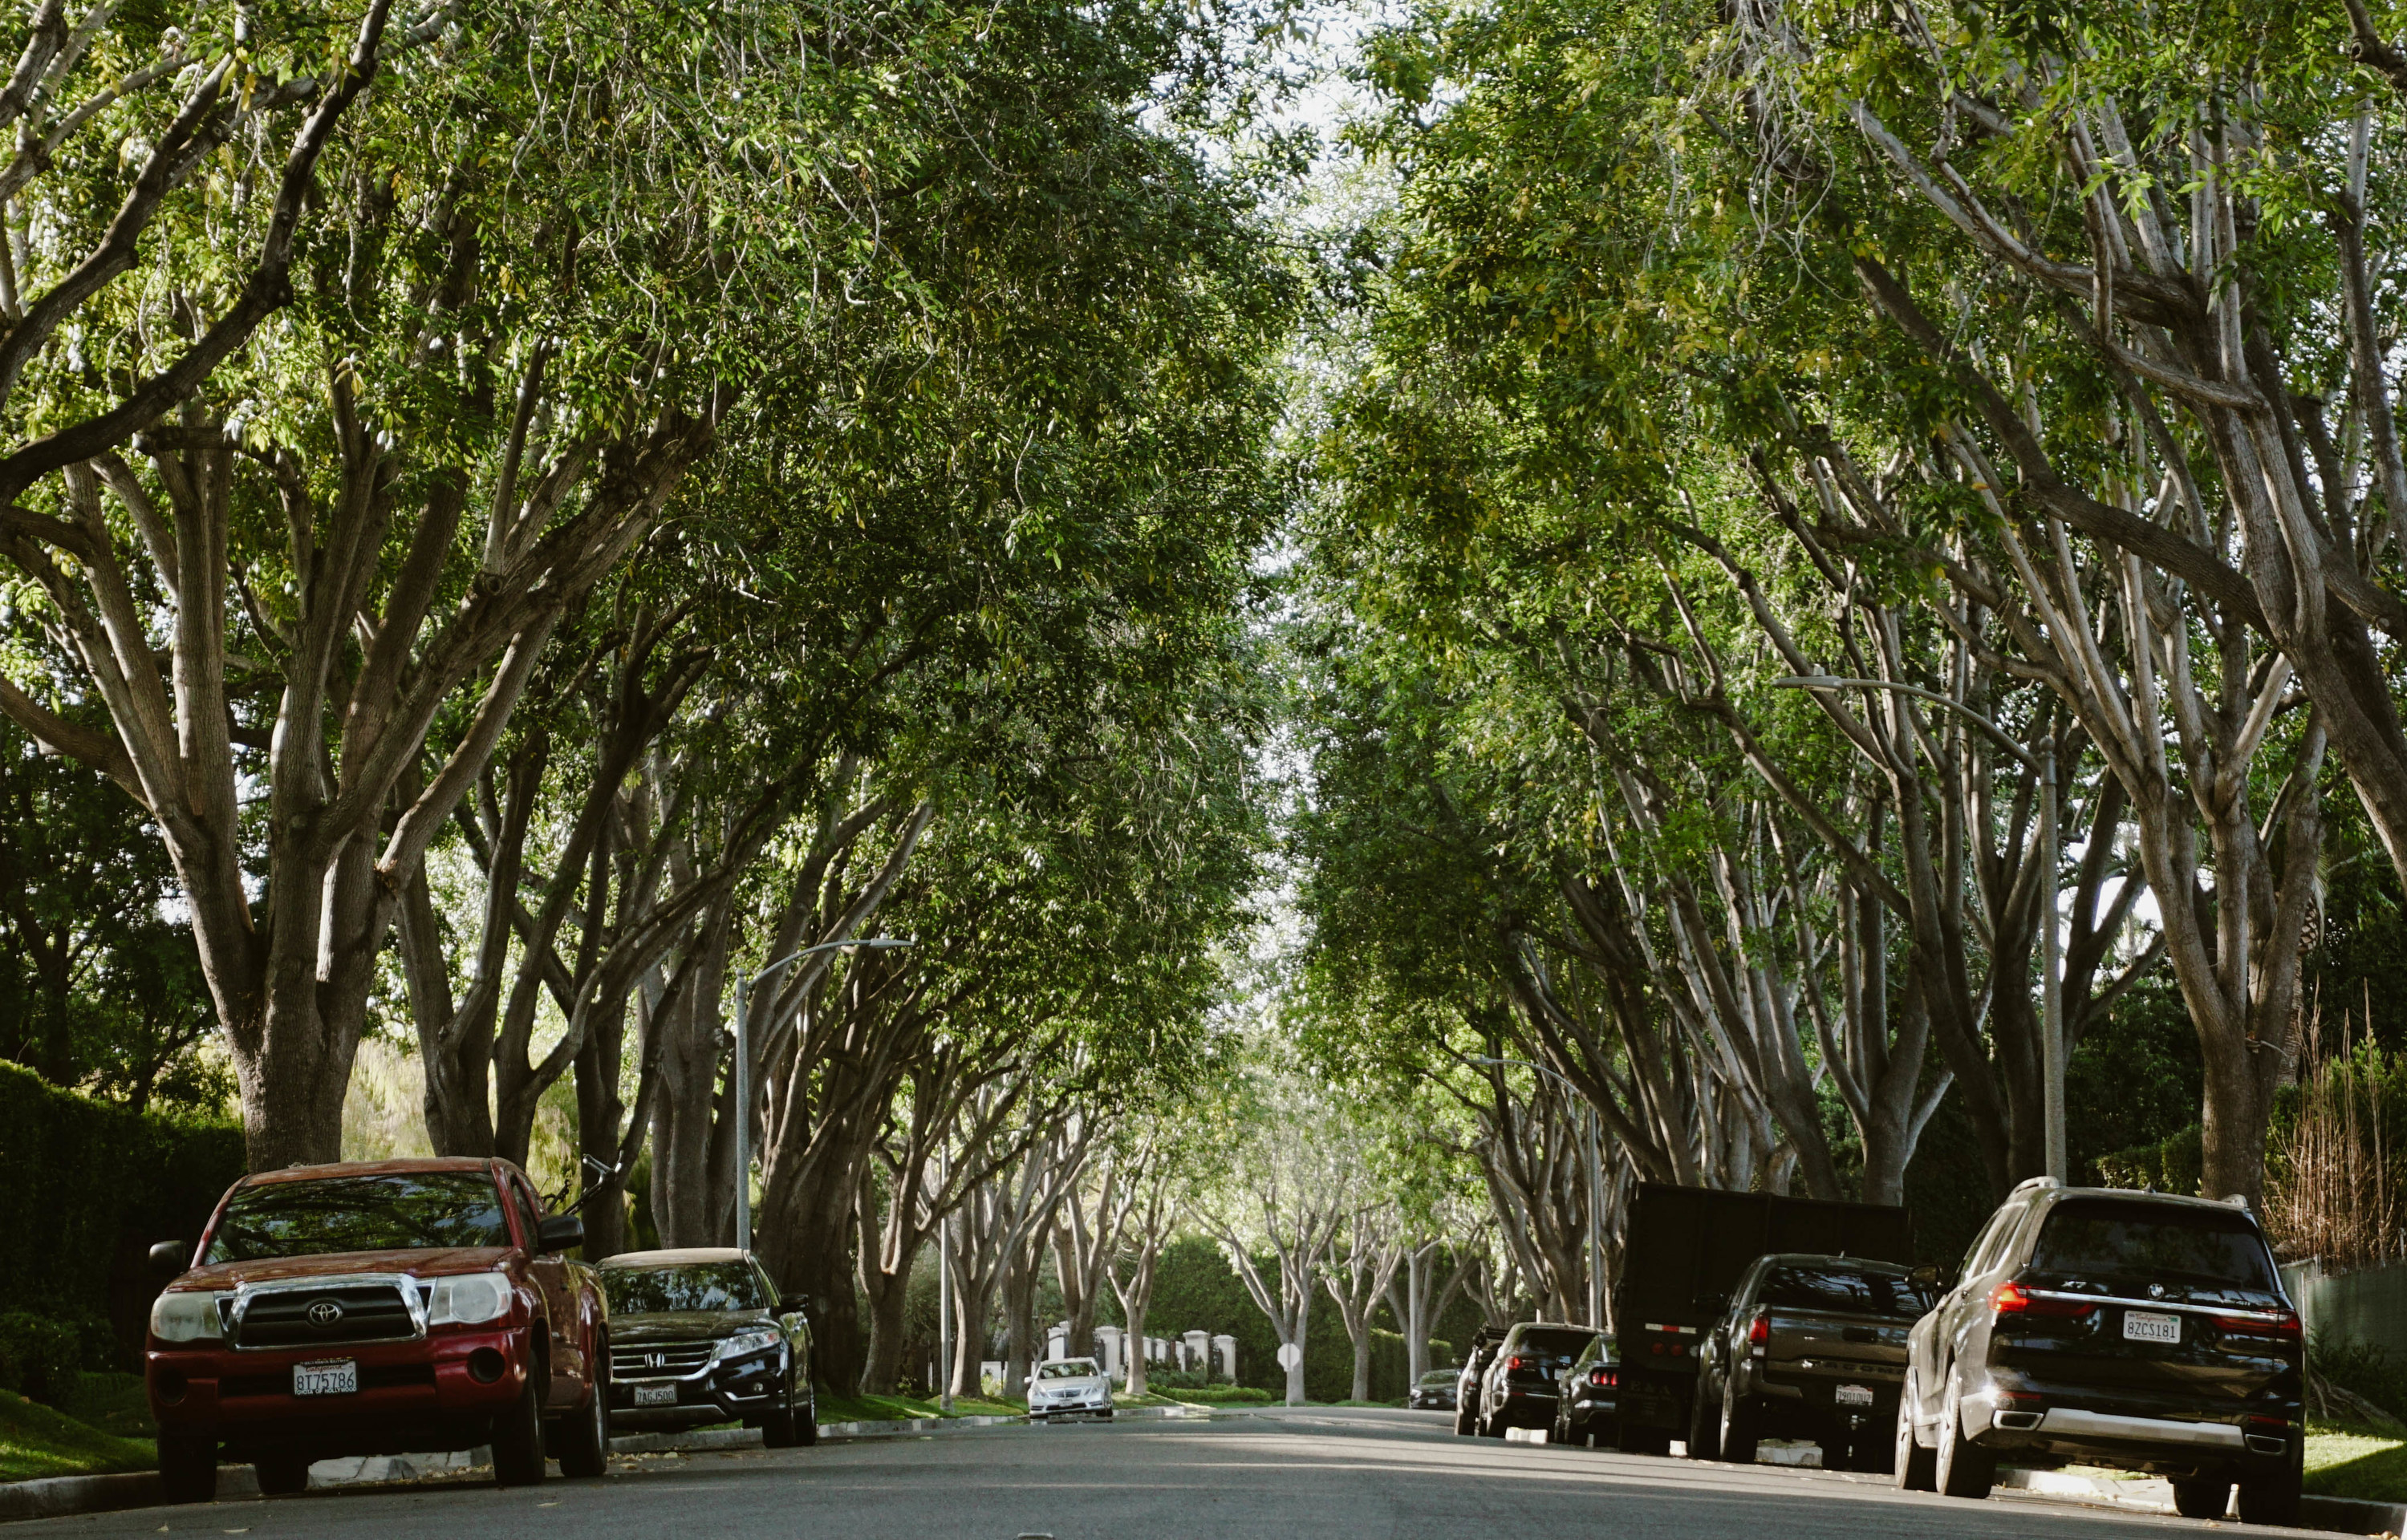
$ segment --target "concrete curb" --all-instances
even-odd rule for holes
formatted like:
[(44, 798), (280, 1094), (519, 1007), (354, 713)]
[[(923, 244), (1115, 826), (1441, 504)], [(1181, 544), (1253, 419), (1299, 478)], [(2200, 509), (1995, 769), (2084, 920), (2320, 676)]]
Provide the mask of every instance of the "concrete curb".
[[(1999, 1484), (2002, 1488), (2101, 1504), (2134, 1511), (2166, 1515), (2173, 1511), (2171, 1482), (2158, 1478), (2115, 1479), (2058, 1471), (2016, 1470), (2002, 1471)], [(2310, 1495), (2301, 1498), (2299, 1527), (2332, 1533), (2374, 1535), (2407, 1535), (2407, 1505)]]
[[(0, 1522), (130, 1509), (161, 1505), (164, 1501), (159, 1476), (154, 1470), (120, 1474), (60, 1477), (0, 1484)], [(248, 1465), (223, 1467), (218, 1472), (218, 1500), (255, 1498), (260, 1495), (254, 1471)]]

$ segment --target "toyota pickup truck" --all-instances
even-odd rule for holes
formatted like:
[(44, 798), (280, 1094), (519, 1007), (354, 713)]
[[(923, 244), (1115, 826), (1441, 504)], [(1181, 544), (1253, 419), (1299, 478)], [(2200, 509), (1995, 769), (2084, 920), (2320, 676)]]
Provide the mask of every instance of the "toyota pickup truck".
[(1934, 1292), (1901, 1265), (1843, 1257), (1786, 1253), (1759, 1258), (1742, 1278), (1722, 1318), (1702, 1342), (1688, 1449), (1689, 1457), (1751, 1463), (1761, 1437), (1803, 1438), (1819, 1444), (1824, 1468), (1887, 1473), (1894, 1451), (1893, 1434), (1910, 1331), (1932, 1305)]
[(607, 1309), (592, 1270), (562, 1255), (583, 1243), (583, 1222), (572, 1214), (549, 1217), (526, 1175), (507, 1160), (441, 1158), (292, 1167), (247, 1177), (227, 1193), (193, 1250), (174, 1240), (153, 1249), (153, 1263), (191, 1264), (154, 1301), (148, 1332), (146, 1375), (165, 1495), (172, 1503), (210, 1500), (220, 1460), (255, 1464), (262, 1491), (273, 1496), (304, 1489), (312, 1461), (351, 1455), (461, 1450), (491, 1444), (497, 1479), (506, 1486), (541, 1481), (548, 1453), (568, 1476), (600, 1476), (609, 1443)]

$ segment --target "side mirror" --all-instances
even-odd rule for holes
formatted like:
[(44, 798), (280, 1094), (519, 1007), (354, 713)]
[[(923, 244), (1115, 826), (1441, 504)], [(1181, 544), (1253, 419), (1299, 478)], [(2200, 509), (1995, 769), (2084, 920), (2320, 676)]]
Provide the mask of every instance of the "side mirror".
[(586, 1238), (585, 1227), (581, 1216), (572, 1213), (549, 1217), (539, 1222), (536, 1232), (536, 1248), (539, 1252), (548, 1253), (563, 1251), (582, 1246)]
[(1909, 1281), (1925, 1288), (1933, 1288), (1939, 1286), (1941, 1279), (1941, 1269), (1934, 1264), (1926, 1264), (1916, 1268), (1909, 1274)]
[(153, 1272), (163, 1277), (172, 1278), (186, 1270), (190, 1255), (190, 1247), (181, 1240), (172, 1239), (157, 1243), (149, 1249), (148, 1261)]
[(1023, 1383), (1024, 1387), (1033, 1387), (1034, 1380), (1033, 1376), (1024, 1378)]
[(795, 1294), (782, 1296), (777, 1303), (777, 1310), (779, 1314), (807, 1315), (808, 1301), (805, 1295)]

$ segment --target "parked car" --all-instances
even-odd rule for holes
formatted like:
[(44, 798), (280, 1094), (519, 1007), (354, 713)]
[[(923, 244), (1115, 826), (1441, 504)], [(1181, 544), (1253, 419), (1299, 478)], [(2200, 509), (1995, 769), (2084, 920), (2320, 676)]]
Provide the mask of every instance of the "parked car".
[(2251, 1523), (2294, 1523), (2300, 1502), (2303, 1448), (2301, 1329), (2257, 1222), (2243, 1204), (2124, 1191), (2066, 1188), (2050, 1178), (2019, 1185), (1985, 1227), (1933, 1310), (1915, 1325), (1895, 1432), (1897, 1484), (1971, 1499), (1987, 1496), (2001, 1455), (2032, 1466), (2079, 1462), (2169, 1476), (2179, 1513), (2191, 1518), (2221, 1518), (2237, 1484), (2239, 1517)]
[(145, 1371), (164, 1492), (170, 1502), (209, 1501), (220, 1459), (254, 1463), (264, 1493), (303, 1490), (312, 1461), (348, 1455), (461, 1450), (490, 1443), (503, 1485), (539, 1482), (548, 1451), (569, 1476), (601, 1476), (609, 1439), (607, 1307), (591, 1269), (561, 1254), (583, 1243), (583, 1222), (572, 1214), (549, 1217), (526, 1175), (507, 1160), (449, 1158), (298, 1166), (249, 1176), (227, 1192), (193, 1251), (172, 1240), (151, 1250), (154, 1264), (191, 1263), (151, 1307)]
[(1042, 1422), (1078, 1417), (1110, 1421), (1115, 1414), (1109, 1378), (1091, 1358), (1061, 1358), (1041, 1362), (1027, 1382), (1029, 1413), (1032, 1420)]
[(1509, 1427), (1546, 1428), (1554, 1424), (1559, 1376), (1582, 1355), (1599, 1333), (1593, 1326), (1533, 1321), (1516, 1324), (1507, 1335), (1483, 1378), (1477, 1414), (1480, 1434), (1501, 1438)]
[(1762, 1437), (1808, 1438), (1820, 1445), (1824, 1468), (1886, 1472), (1893, 1453), (1896, 1406), (1904, 1374), (1907, 1335), (1932, 1303), (1932, 1293), (1903, 1265), (1843, 1257), (1787, 1253), (1761, 1257), (1743, 1275), (1721, 1319), (1703, 1340), (1687, 1448), (1689, 1458), (1751, 1462)]
[(1457, 1385), (1460, 1370), (1439, 1369), (1425, 1373), (1407, 1394), (1407, 1404), (1410, 1408), (1454, 1410), (1458, 1402)]
[(1625, 1261), (1615, 1289), (1614, 1319), (1619, 1334), (1617, 1432), (1621, 1449), (1661, 1456), (1690, 1430), (1702, 1346), (1745, 1270), (1764, 1255), (1787, 1252), (1873, 1258), (1912, 1265), (1915, 1251), (1903, 1208), (1643, 1182), (1631, 1199), (1626, 1223)]
[(1505, 1332), (1484, 1325), (1475, 1332), (1464, 1363), (1457, 1376), (1454, 1406), (1456, 1410), (1455, 1432), (1458, 1436), (1469, 1436), (1479, 1431), (1476, 1418), (1481, 1384), (1503, 1342)]
[(1614, 1338), (1598, 1335), (1560, 1377), (1555, 1417), (1549, 1434), (1549, 1443), (1590, 1447), (1612, 1446), (1617, 1439), (1618, 1360)]
[(732, 1420), (760, 1429), (771, 1448), (812, 1445), (818, 1437), (810, 1326), (801, 1300), (783, 1299), (750, 1252), (733, 1249), (688, 1249), (621, 1253), (598, 1264), (612, 1322), (611, 1396), (614, 1418), (628, 1425), (676, 1428)]

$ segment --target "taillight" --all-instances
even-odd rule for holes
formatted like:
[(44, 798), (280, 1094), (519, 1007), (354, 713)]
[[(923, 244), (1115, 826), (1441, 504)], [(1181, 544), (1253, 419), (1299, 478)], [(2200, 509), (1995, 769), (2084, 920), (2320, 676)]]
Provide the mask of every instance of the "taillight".
[(2294, 1344), (2302, 1341), (2302, 1325), (2295, 1314), (2286, 1313), (2273, 1320), (2215, 1316), (2215, 1323), (2222, 1335), (2257, 1337)]
[(1516, 1371), (1526, 1370), (1534, 1366), (1535, 1360), (1519, 1355), (1515, 1355), (1507, 1358), (1506, 1364), (1508, 1371)]
[(1591, 1369), (1588, 1378), (1591, 1385), (1601, 1388), (1613, 1388), (1617, 1384), (1616, 1371), (1609, 1367), (1600, 1365)]
[(1990, 1294), (1990, 1307), (1999, 1315), (2026, 1315), (2042, 1317), (2082, 1318), (2092, 1314), (2097, 1307), (2094, 1302), (2038, 1295), (2012, 1280), (1999, 1284)]
[(1750, 1323), (1747, 1335), (1750, 1345), (1760, 1346), (1768, 1343), (1770, 1334), (1769, 1330), (1768, 1318), (1765, 1314), (1759, 1312), (1755, 1315)]

